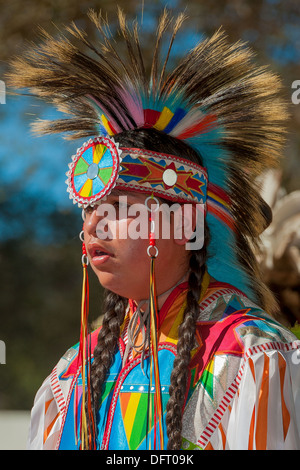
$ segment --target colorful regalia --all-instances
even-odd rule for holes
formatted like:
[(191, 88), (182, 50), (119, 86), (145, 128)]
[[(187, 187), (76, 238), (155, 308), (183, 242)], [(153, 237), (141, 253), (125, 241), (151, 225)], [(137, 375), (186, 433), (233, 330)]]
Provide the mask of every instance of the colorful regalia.
[[(154, 232), (150, 231), (149, 240), (150, 266), (149, 321), (142, 325), (134, 299), (128, 300), (115, 355), (107, 369), (99, 407), (94, 407), (91, 375), (97, 358), (96, 345), (104, 329), (88, 332), (88, 303), (87, 250), (83, 243), (83, 285), (81, 335), (78, 345), (68, 350), (38, 391), (32, 413), (29, 449), (167, 449), (169, 443), (167, 408), (179, 389), (178, 383), (170, 385), (173, 366), (182, 352), (179, 328), (191, 315), (195, 334), (190, 341), (188, 361), (184, 370), (186, 391), (179, 409), (181, 423), (173, 449), (300, 449), (299, 341), (272, 317), (276, 309), (276, 302), (261, 278), (256, 255), (258, 237), (267, 225), (268, 209), (259, 194), (257, 179), (267, 169), (277, 165), (282, 151), (286, 107), (281, 97), (281, 82), (268, 68), (255, 65), (252, 51), (240, 42), (230, 44), (222, 30), (199, 43), (181, 59), (176, 67), (168, 71), (170, 53), (175, 37), (185, 18), (180, 14), (174, 21), (164, 12), (158, 25), (150, 68), (145, 64), (136, 22), (130, 30), (123, 13), (119, 11), (121, 48), (111, 39), (108, 25), (92, 11), (90, 16), (102, 38), (100, 44), (95, 44), (74, 24), (56, 39), (43, 32), (43, 42), (12, 63), (12, 70), (7, 79), (16, 88), (29, 88), (32, 94), (54, 105), (67, 118), (33, 123), (38, 134), (62, 132), (72, 139), (87, 139), (73, 156), (67, 174), (69, 198), (81, 208), (95, 207), (116, 189), (142, 193), (150, 198), (202, 206), (209, 237), (205, 238), (207, 256), (204, 263), (194, 262), (188, 282), (174, 285), (159, 312), (156, 305), (155, 260), (157, 255)], [(141, 129), (184, 145), (197, 153), (199, 161), (185, 158), (184, 152), (172, 156), (159, 148), (136, 148), (134, 134)], [(132, 324), (139, 325), (150, 338), (141, 351), (128, 339), (133, 337)], [(165, 52), (165, 60), (161, 60), (162, 43), (170, 26), (171, 34)], [(123, 147), (119, 142), (127, 135), (132, 136), (132, 145)], [(186, 308), (188, 300), (193, 303), (193, 309)], [(196, 270), (200, 281), (195, 285)], [(155, 220), (151, 211), (151, 227)]]
[[(299, 449), (299, 416), (300, 408), (298, 388), (300, 377), (299, 361), (300, 363), (299, 343), (290, 332), (270, 317), (232, 285), (211, 281), (199, 306), (199, 315), (189, 371), (189, 383), (183, 415), (182, 449), (258, 449)], [(127, 343), (127, 325), (135, 305), (131, 302), (123, 326), (115, 361), (109, 372), (102, 400), (99, 418), (99, 448), (118, 450), (134, 449), (148, 449), (149, 441), (154, 438), (153, 426), (150, 434), (145, 433), (148, 401), (148, 380), (145, 374), (148, 366), (147, 357), (142, 371), (140, 354), (131, 354), (126, 364), (122, 366), (122, 359)], [(29, 445), (30, 449), (76, 449), (75, 434), (76, 400), (80, 400), (82, 392), (81, 369), (78, 360), (78, 345), (68, 350), (38, 391), (33, 409)], [(187, 285), (183, 283), (173, 289), (160, 311), (158, 328), (159, 346), (158, 358), (160, 363), (162, 400), (165, 414), (171, 370), (176, 351), (178, 324), (182, 321)], [(97, 341), (98, 329), (92, 333), (92, 351)]]

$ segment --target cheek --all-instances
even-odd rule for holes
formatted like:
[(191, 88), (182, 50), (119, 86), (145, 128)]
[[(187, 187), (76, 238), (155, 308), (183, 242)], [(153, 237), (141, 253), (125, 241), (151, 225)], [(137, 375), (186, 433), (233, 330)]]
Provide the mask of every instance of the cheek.
[(84, 243), (87, 244), (90, 237), (89, 238), (88, 232), (86, 226), (86, 225), (84, 222), (83, 229), (83, 237), (82, 241), (86, 242)]
[(115, 238), (119, 240), (125, 240), (129, 239), (128, 233), (130, 224), (130, 219), (125, 218), (123, 219), (117, 220), (113, 222), (111, 222), (111, 228), (112, 230), (115, 234)]
[(101, 221), (101, 229), (99, 234), (100, 238), (102, 233), (109, 239), (121, 241), (126, 240), (130, 240), (134, 239), (134, 232), (132, 229), (132, 219), (124, 218), (117, 220), (108, 220), (106, 219)]
[(147, 249), (149, 244), (147, 240), (143, 240), (139, 239), (135, 240), (129, 239), (119, 241), (118, 246), (118, 251), (120, 256), (124, 261), (128, 263), (127, 266), (131, 265), (134, 270), (140, 269), (143, 270), (144, 266), (149, 264), (150, 258), (147, 253)]

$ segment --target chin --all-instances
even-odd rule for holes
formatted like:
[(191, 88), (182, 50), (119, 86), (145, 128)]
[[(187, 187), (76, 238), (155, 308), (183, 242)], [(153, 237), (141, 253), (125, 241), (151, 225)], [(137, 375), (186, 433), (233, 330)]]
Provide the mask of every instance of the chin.
[(119, 280), (115, 278), (115, 276), (110, 273), (102, 272), (96, 272), (97, 277), (99, 282), (103, 288), (123, 297), (129, 298), (128, 296), (124, 295), (124, 288), (123, 290), (121, 286)]
[(113, 291), (113, 292), (117, 293), (119, 293), (115, 291), (118, 290), (118, 282), (115, 278), (111, 273), (101, 272), (97, 272), (96, 274), (99, 282), (103, 288)]
[(137, 293), (136, 286), (129, 286), (127, 282), (123, 287), (119, 282), (114, 279), (109, 279), (103, 276), (99, 276), (98, 279), (103, 288), (104, 288), (124, 298), (134, 300), (138, 302), (141, 300), (148, 299), (149, 295), (149, 287), (145, 291), (145, 295), (141, 296), (140, 292)]

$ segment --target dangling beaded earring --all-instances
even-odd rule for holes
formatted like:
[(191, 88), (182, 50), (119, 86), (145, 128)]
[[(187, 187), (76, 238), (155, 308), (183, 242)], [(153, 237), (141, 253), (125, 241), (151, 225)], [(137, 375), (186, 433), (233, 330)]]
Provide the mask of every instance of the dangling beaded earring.
[[(150, 373), (149, 394), (152, 387), (152, 381), (154, 375), (154, 391), (153, 410), (152, 407), (152, 399), (149, 400), (148, 417), (148, 425), (150, 430), (152, 423), (152, 418), (154, 423), (154, 443), (153, 448), (156, 449), (158, 444), (157, 440), (156, 423), (158, 423), (160, 440), (160, 448), (164, 449), (163, 430), (163, 421), (162, 404), (158, 356), (158, 340), (157, 336), (158, 326), (158, 317), (157, 299), (155, 279), (155, 260), (158, 255), (158, 249), (155, 242), (155, 214), (159, 208), (159, 201), (152, 195), (145, 200), (145, 204), (150, 214), (149, 218), (150, 224), (149, 245), (147, 249), (147, 253), (150, 258), (150, 291), (149, 295), (150, 333), (149, 351), (150, 367)], [(155, 204), (148, 205), (150, 200), (155, 202)], [(150, 450), (151, 448), (151, 442), (149, 442)]]
[[(81, 404), (79, 405), (80, 397), (76, 396), (76, 412), (79, 412), (78, 408), (80, 408), (79, 423), (79, 434), (77, 429), (78, 423), (78, 417), (76, 417), (76, 439), (80, 449), (96, 449), (96, 442), (95, 421), (93, 401), (90, 376), (91, 370), (91, 342), (89, 338), (88, 318), (89, 314), (89, 291), (88, 268), (89, 261), (84, 240), (84, 231), (82, 230), (79, 235), (79, 237), (82, 243), (82, 258), (83, 276), (82, 289), (81, 312), (81, 323), (78, 359), (81, 370), (82, 386)], [(83, 221), (84, 219), (84, 212), (83, 214)]]

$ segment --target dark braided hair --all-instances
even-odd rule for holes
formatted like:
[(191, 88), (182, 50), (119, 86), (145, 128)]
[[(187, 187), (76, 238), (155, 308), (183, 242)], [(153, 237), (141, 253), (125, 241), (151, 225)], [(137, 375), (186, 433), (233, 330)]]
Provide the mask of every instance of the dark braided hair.
[(94, 350), (94, 361), (91, 367), (91, 384), (93, 392), (93, 401), (96, 405), (97, 409), (100, 405), (100, 401), (103, 385), (105, 381), (107, 373), (113, 362), (114, 357), (120, 334), (120, 328), (124, 320), (127, 303), (127, 300), (115, 293), (106, 290), (104, 304), (104, 314), (101, 328), (98, 337), (97, 345)]
[[(190, 272), (188, 282), (187, 302), (182, 323), (179, 328), (178, 335), (177, 353), (171, 377), (170, 396), (167, 406), (167, 413), (166, 418), (168, 441), (168, 449), (173, 450), (180, 449), (181, 445), (182, 415), (187, 386), (188, 368), (195, 339), (196, 322), (199, 311), (199, 301), (203, 276), (205, 271), (206, 249), (208, 238), (208, 229), (205, 224), (205, 238), (204, 247), (200, 250), (191, 252), (189, 263)], [(96, 411), (101, 406), (100, 401), (107, 373), (113, 362), (120, 334), (120, 328), (123, 323), (128, 300), (107, 290), (105, 301), (102, 327), (99, 333), (97, 345), (94, 350), (94, 361), (91, 368), (91, 382), (93, 393), (93, 400), (96, 405)], [(153, 129), (137, 129), (119, 134), (115, 138), (121, 147), (134, 147), (181, 156), (194, 162), (202, 163), (199, 155), (185, 143), (152, 128)]]

